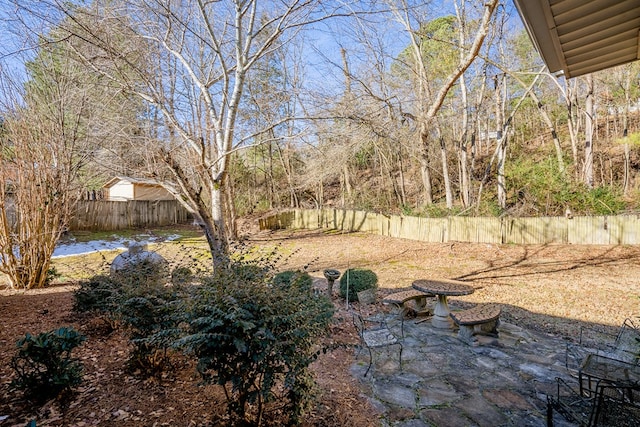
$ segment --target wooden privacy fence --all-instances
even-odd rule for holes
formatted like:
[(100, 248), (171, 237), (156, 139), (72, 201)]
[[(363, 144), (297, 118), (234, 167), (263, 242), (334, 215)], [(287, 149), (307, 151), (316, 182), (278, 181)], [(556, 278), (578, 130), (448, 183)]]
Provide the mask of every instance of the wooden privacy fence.
[(280, 213), (260, 220), (260, 229), (299, 228), (313, 229), (326, 228), (349, 232), (358, 231), (435, 243), (458, 241), (477, 243), (516, 244), (537, 244), (560, 243), (602, 245), (640, 244), (640, 215), (602, 216), (589, 216), (568, 218), (562, 217), (534, 217), (526, 218), (462, 217), (428, 218), (379, 214), (362, 211), (333, 209), (307, 210), (296, 209)]
[(70, 224), (70, 230), (82, 230), (103, 231), (160, 226), (183, 223), (189, 221), (189, 212), (175, 200), (151, 201), (114, 201), (92, 200), (79, 202), (76, 213)]

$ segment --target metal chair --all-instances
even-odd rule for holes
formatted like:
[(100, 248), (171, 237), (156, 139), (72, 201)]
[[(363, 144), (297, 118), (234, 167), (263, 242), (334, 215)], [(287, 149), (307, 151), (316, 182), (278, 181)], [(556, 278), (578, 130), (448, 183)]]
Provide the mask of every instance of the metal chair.
[(597, 396), (598, 401), (596, 405), (594, 418), (595, 420), (594, 426), (636, 427), (640, 425), (640, 385), (625, 385), (613, 384), (603, 381), (599, 385)]
[[(394, 346), (395, 345), (399, 346), (399, 367), (402, 371), (402, 354), (403, 348), (401, 340), (391, 331), (384, 320), (369, 318), (364, 318), (361, 314), (353, 311), (353, 321), (360, 339), (360, 346), (358, 355), (361, 348), (366, 348), (369, 353), (369, 364), (364, 375), (366, 377), (373, 363), (373, 353), (372, 349)], [(376, 325), (368, 328), (368, 324)]]
[(566, 381), (561, 378), (556, 378), (557, 384), (557, 390), (556, 395), (547, 395), (547, 427), (553, 427), (553, 412), (554, 410), (560, 414), (569, 421), (577, 424), (581, 427), (587, 427), (593, 425), (593, 421), (595, 416), (595, 408), (596, 396), (582, 396), (579, 391), (570, 386)]
[(575, 373), (589, 354), (594, 354), (624, 361), (628, 363), (640, 364), (640, 325), (628, 317), (623, 323), (616, 334), (614, 334), (586, 326), (581, 327), (577, 343), (573, 342), (568, 342), (566, 346), (565, 361), (566, 368)]
[(353, 316), (353, 320), (360, 339), (360, 343), (356, 357), (363, 348), (367, 349), (369, 353), (369, 364), (364, 376), (366, 377), (370, 370), (374, 361), (373, 358), (373, 349), (388, 347), (397, 345), (399, 348), (399, 367), (402, 371), (402, 353), (403, 349), (402, 342), (404, 338), (404, 322), (401, 323), (401, 334), (399, 337), (393, 333), (390, 326), (387, 321), (388, 317), (384, 312), (380, 311), (380, 307), (377, 303), (377, 298), (375, 289), (371, 288), (357, 293), (358, 300), (358, 304), (352, 307)]
[(640, 425), (640, 389), (638, 385), (625, 385), (615, 384), (602, 380), (597, 383), (594, 393), (586, 395), (571, 386), (563, 379), (557, 377), (557, 392), (555, 396), (547, 395), (547, 427), (553, 427), (553, 410), (560, 414), (567, 420), (582, 427), (603, 426), (630, 427)]

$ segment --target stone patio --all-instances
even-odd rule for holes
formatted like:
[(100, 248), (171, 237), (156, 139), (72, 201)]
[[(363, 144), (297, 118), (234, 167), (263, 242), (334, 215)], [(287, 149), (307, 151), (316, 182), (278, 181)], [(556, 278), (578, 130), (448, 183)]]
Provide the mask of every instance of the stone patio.
[[(433, 328), (429, 320), (418, 318), (405, 321), (405, 332), (402, 373), (398, 367), (397, 347), (376, 350), (373, 368), (367, 377), (363, 377), (368, 363), (368, 352), (360, 352), (351, 369), (352, 374), (362, 381), (364, 392), (381, 414), (380, 426), (407, 427), (438, 426), (449, 427), (546, 426), (546, 395), (554, 393), (556, 377), (563, 377), (572, 383), (576, 382), (565, 367), (565, 342), (562, 338), (521, 328), (516, 325), (502, 322), (498, 328), (500, 338), (480, 337), (480, 346), (471, 346), (460, 341), (454, 331)], [(400, 323), (396, 315), (386, 314), (394, 332), (400, 333)], [(564, 427), (573, 425), (554, 412), (554, 425)]]

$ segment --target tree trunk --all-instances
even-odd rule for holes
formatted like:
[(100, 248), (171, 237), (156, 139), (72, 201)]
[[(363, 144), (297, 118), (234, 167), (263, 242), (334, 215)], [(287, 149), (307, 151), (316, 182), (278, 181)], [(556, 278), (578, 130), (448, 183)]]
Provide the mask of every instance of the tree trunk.
[(593, 75), (589, 74), (587, 77), (587, 93), (585, 105), (585, 135), (584, 182), (588, 188), (593, 188), (594, 184), (593, 167), (593, 146), (594, 124), (595, 113), (594, 96), (594, 84)]
[[(502, 79), (497, 75), (495, 79), (495, 110), (496, 124), (495, 122), (498, 143), (497, 172), (497, 196), (499, 205), (502, 209), (506, 209), (506, 182), (505, 171), (506, 151), (506, 129), (504, 129), (504, 111), (505, 106), (503, 90), (506, 84), (505, 76), (503, 74)], [(505, 132), (503, 135), (503, 129)]]
[(499, 145), (497, 169), (497, 196), (499, 205), (502, 209), (506, 209), (506, 185), (505, 166), (506, 156), (507, 142), (507, 138), (506, 134), (502, 134), (500, 131), (499, 136)]
[(629, 195), (630, 187), (630, 145), (628, 139), (628, 118), (631, 100), (630, 94), (631, 78), (631, 73), (626, 73), (624, 82), (625, 102), (623, 116), (623, 129), (624, 151), (624, 164), (623, 187), (623, 194), (625, 197)]
[(460, 81), (461, 85), (462, 109), (463, 107), (462, 122), (462, 132), (460, 137), (458, 157), (459, 159), (459, 166), (460, 194), (463, 207), (469, 206), (470, 200), (470, 190), (469, 167), (468, 153), (469, 119), (469, 112), (468, 114), (469, 104), (465, 77), (463, 73)]
[(237, 240), (238, 235), (237, 230), (237, 215), (236, 206), (233, 202), (235, 193), (235, 190), (231, 179), (225, 179), (225, 207), (226, 215), (224, 216), (226, 220), (226, 224), (228, 232), (228, 237), (233, 240)]
[(446, 205), (447, 209), (452, 209), (453, 205), (453, 197), (449, 173), (447, 156), (446, 151), (446, 145), (439, 126), (438, 124), (438, 129), (440, 150), (442, 166), (442, 170), (445, 193)]
[(224, 194), (222, 189), (225, 183), (218, 183), (211, 189), (211, 209), (212, 219), (211, 223), (205, 220), (205, 233), (209, 246), (214, 249), (212, 253), (214, 268), (222, 266), (225, 267), (228, 265), (228, 237), (224, 219)]
[(400, 190), (401, 203), (404, 207), (407, 204), (405, 184), (404, 167), (402, 149), (402, 145), (400, 142), (398, 145), (398, 154), (399, 176), (399, 180), (400, 180), (399, 184)]
[[(544, 108), (544, 106), (535, 93), (532, 88), (528, 93), (531, 98), (535, 103), (540, 114), (548, 128), (549, 132), (551, 133), (556, 153), (556, 157), (559, 171), (564, 176), (566, 171), (563, 156), (561, 145), (554, 125), (552, 121), (547, 113)], [(536, 81), (538, 77), (537, 75)]]
[[(460, 183), (459, 188), (462, 205), (466, 208), (470, 202), (470, 185), (469, 172), (468, 149), (469, 123), (469, 108), (468, 91), (464, 72), (460, 77), (460, 90), (462, 102), (462, 116), (461, 131), (458, 148), (459, 178)], [(464, 60), (464, 47), (466, 40), (466, 21), (464, 2), (462, 2), (460, 7), (454, 2), (458, 24), (458, 33), (459, 51), (460, 61)], [(486, 67), (485, 71), (484, 75), (486, 75)]]
[(425, 123), (422, 122), (420, 135), (422, 144), (421, 147), (420, 168), (424, 193), (424, 205), (431, 205), (433, 202), (432, 186), (430, 173), (428, 149), (429, 147), (429, 136), (427, 132), (427, 128)]
[[(352, 189), (349, 168), (348, 163), (344, 163), (343, 170), (343, 186), (344, 184), (343, 191), (344, 189), (343, 196), (343, 207), (346, 206), (346, 203), (351, 203), (352, 199)], [(345, 193), (346, 195), (346, 201), (345, 198)]]
[(575, 99), (576, 92), (575, 81), (573, 90), (569, 85), (569, 83), (565, 81), (565, 99), (567, 110), (568, 118), (567, 122), (571, 145), (572, 154), (574, 166), (574, 175), (577, 179), (579, 175), (578, 141), (579, 125), (577, 110), (577, 103)]
[(299, 202), (298, 197), (296, 193), (295, 188), (293, 181), (293, 168), (291, 164), (290, 151), (291, 153), (291, 148), (288, 143), (283, 151), (279, 144), (276, 145), (284, 172), (286, 177), (289, 194), (289, 207), (294, 208), (299, 208)]

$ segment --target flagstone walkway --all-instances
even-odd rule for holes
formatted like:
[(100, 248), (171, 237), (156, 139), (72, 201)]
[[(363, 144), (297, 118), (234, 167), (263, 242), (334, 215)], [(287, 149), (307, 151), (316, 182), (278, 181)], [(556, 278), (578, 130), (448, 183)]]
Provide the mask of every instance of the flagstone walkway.
[[(398, 370), (397, 346), (377, 350), (374, 356), (375, 363), (367, 377), (363, 377), (368, 363), (368, 352), (362, 351), (352, 366), (351, 373), (361, 380), (367, 396), (382, 415), (380, 420), (382, 426), (404, 427), (420, 427), (424, 426), (451, 427), (546, 426), (546, 395), (555, 392), (555, 377), (562, 377), (574, 382), (565, 366), (565, 341), (559, 337), (524, 329), (512, 324), (502, 322), (499, 327), (499, 338), (482, 337), (478, 346), (467, 345), (458, 339), (454, 331), (434, 329), (429, 321), (406, 320), (403, 357), (403, 371)], [(573, 425), (554, 412), (554, 426), (565, 427)], [(399, 333), (400, 327), (398, 320), (391, 327)], [(391, 322), (396, 319), (387, 314)]]

